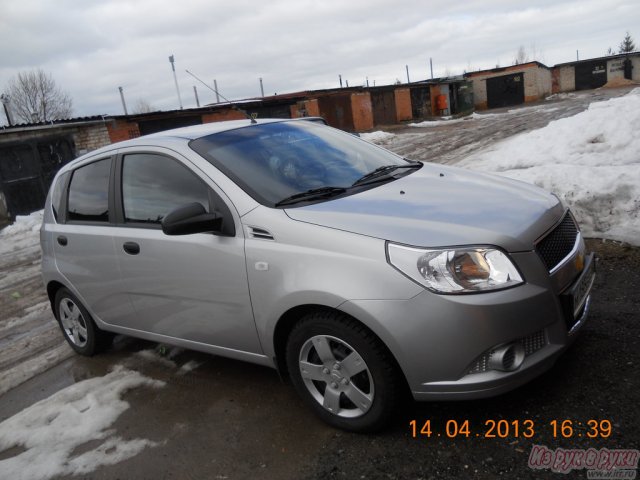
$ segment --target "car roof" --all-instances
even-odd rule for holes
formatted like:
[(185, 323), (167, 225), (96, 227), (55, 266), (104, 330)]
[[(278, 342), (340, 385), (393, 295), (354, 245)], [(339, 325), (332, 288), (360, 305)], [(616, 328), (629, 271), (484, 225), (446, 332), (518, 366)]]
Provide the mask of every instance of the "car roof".
[(263, 124), (287, 121), (291, 119), (275, 119), (265, 119), (255, 120), (253, 124), (250, 119), (234, 120), (208, 123), (168, 130), (146, 135), (144, 139), (173, 138), (181, 138), (191, 140), (212, 134), (218, 133), (235, 129), (246, 127), (257, 124)]
[(324, 119), (320, 117), (305, 117), (296, 119), (269, 118), (252, 120), (248, 119), (214, 122), (168, 130), (146, 135), (128, 140), (113, 143), (87, 153), (66, 164), (61, 170), (68, 170), (84, 160), (88, 158), (92, 158), (106, 153), (110, 153), (120, 148), (153, 145), (154, 143), (161, 144), (166, 144), (172, 140), (176, 141), (186, 142), (209, 135), (241, 128), (248, 128), (254, 125), (261, 125), (281, 122), (304, 121), (319, 121), (325, 123)]

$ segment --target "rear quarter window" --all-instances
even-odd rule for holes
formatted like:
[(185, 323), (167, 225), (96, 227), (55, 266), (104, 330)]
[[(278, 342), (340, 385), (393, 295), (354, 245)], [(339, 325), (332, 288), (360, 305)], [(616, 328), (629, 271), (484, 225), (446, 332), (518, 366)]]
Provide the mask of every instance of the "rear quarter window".
[(61, 214), (63, 206), (62, 203), (64, 196), (63, 194), (66, 186), (69, 175), (69, 173), (65, 172), (57, 178), (52, 190), (51, 205), (54, 217), (56, 221), (60, 221)]

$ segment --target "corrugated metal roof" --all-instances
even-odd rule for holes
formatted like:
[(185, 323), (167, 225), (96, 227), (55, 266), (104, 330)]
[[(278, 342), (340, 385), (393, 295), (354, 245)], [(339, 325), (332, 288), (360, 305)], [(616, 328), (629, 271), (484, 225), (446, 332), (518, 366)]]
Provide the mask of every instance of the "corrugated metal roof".
[(583, 63), (587, 63), (597, 61), (608, 60), (612, 60), (625, 58), (628, 56), (636, 56), (640, 55), (640, 51), (633, 52), (608, 56), (587, 59), (557, 64), (553, 67), (558, 67), (569, 66)]

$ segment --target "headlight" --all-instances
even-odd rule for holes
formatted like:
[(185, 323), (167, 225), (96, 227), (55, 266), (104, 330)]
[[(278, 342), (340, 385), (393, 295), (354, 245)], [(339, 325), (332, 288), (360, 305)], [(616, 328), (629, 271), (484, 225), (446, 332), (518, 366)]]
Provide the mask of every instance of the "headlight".
[(503, 289), (523, 283), (523, 279), (510, 259), (502, 251), (488, 247), (467, 247), (451, 249), (422, 249), (387, 243), (389, 263), (401, 272), (432, 291), (439, 293), (468, 293)]

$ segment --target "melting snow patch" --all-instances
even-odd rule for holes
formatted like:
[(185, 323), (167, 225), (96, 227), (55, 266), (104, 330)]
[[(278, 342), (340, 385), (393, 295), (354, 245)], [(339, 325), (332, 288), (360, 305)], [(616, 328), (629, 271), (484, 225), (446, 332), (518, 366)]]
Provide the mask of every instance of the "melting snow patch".
[(17, 216), (14, 223), (0, 231), (0, 254), (4, 254), (28, 247), (34, 246), (39, 244), (39, 230), (42, 223), (43, 213), (43, 209), (26, 216)]
[(194, 370), (204, 364), (202, 363), (204, 362), (198, 362), (194, 360), (190, 360), (182, 365), (178, 371), (178, 375), (184, 375)]
[(574, 212), (586, 236), (607, 238), (640, 245), (640, 134), (640, 87), (625, 96), (591, 104), (587, 110), (574, 116), (550, 122), (546, 127), (508, 139), (488, 149), (468, 157), (456, 164), (465, 168), (498, 173), (505, 176), (535, 184), (558, 195)]
[(159, 352), (155, 349), (145, 349), (147, 350), (142, 350), (135, 353), (136, 356), (148, 361), (159, 364), (163, 365), (170, 368), (176, 368), (177, 366), (175, 362), (164, 356)]
[[(61, 475), (87, 474), (100, 466), (115, 464), (136, 455), (146, 447), (156, 446), (157, 443), (144, 439), (126, 440), (116, 435), (110, 427), (130, 405), (120, 397), (127, 391), (140, 386), (161, 387), (165, 383), (147, 378), (137, 372), (117, 367), (106, 376), (88, 379), (66, 388), (24, 410), (0, 424), (0, 452), (15, 447), (21, 451), (17, 455), (0, 461), (0, 469), (3, 477), (27, 480), (46, 479)], [(97, 447), (74, 456), (74, 452), (89, 442), (101, 441)]]

